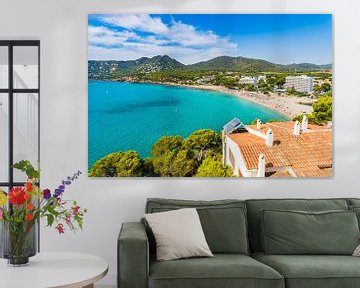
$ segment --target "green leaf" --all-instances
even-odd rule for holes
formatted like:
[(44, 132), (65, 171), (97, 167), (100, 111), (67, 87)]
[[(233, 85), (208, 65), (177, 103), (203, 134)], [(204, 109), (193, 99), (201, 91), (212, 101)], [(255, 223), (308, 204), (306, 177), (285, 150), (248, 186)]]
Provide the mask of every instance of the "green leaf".
[(82, 230), (82, 219), (81, 219), (78, 217), (77, 216), (75, 220), (77, 221), (77, 222), (80, 229)]
[(56, 217), (57, 217), (61, 214), (60, 213), (56, 211), (53, 207), (49, 206), (48, 205), (47, 209), (49, 213)]
[(39, 180), (40, 176), (40, 168), (36, 169), (33, 166), (28, 160), (22, 160), (18, 162), (14, 164), (13, 163), (13, 167), (23, 172), (30, 178), (34, 179)]
[(47, 222), (48, 226), (50, 226), (51, 227), (54, 221), (54, 216), (50, 214), (47, 215), (47, 220), (48, 224)]

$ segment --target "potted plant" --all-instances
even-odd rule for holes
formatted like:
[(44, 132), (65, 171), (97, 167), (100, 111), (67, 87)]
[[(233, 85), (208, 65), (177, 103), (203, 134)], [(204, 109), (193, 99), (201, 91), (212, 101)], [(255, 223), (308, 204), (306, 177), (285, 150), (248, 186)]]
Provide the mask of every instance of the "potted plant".
[(67, 177), (53, 192), (48, 189), (41, 189), (38, 185), (40, 177), (40, 169), (35, 169), (29, 161), (24, 160), (14, 164), (13, 167), (27, 174), (28, 179), (23, 187), (11, 187), (10, 191), (6, 194), (0, 187), (0, 224), (1, 228), (0, 251), (0, 257), (8, 260), (8, 264), (12, 266), (18, 266), (27, 265), (30, 257), (35, 255), (37, 251), (36, 242), (36, 234), (38, 219), (45, 218), (48, 227), (55, 227), (59, 234), (65, 233), (66, 226), (71, 231), (82, 229), (83, 219), (86, 209), (81, 209), (79, 205), (74, 201), (68, 201), (63, 199), (63, 193), (68, 185), (69, 185), (80, 176), (81, 172), (79, 171), (72, 176)]

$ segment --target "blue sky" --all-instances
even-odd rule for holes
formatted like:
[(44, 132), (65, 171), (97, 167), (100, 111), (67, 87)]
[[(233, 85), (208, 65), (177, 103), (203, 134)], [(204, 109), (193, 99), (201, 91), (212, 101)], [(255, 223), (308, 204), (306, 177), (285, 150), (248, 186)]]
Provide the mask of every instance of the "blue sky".
[(185, 64), (190, 64), (224, 55), (258, 58), (281, 64), (300, 63), (305, 62), (319, 64), (327, 64), (332, 63), (332, 14), (188, 14), (97, 14), (89, 15), (88, 26), (89, 60), (131, 60), (143, 57), (150, 57), (166, 54)]

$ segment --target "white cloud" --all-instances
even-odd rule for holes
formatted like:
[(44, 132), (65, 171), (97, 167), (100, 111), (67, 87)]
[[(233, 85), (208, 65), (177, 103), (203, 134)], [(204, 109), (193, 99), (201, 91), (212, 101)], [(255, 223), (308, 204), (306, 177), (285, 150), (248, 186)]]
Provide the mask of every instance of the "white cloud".
[(88, 29), (88, 36), (89, 42), (90, 44), (113, 45), (123, 45), (121, 44), (131, 39), (136, 40), (140, 40), (140, 38), (136, 33), (124, 30), (125, 31), (118, 32), (111, 30), (106, 27), (102, 26), (89, 26)]
[(220, 48), (212, 47), (214, 48), (200, 48), (202, 49), (188, 47), (174, 46), (162, 46), (145, 43), (125, 42), (123, 47), (109, 47), (89, 46), (88, 55), (89, 60), (134, 60), (143, 57), (152, 57), (158, 55), (168, 55), (184, 64), (191, 64), (208, 60), (215, 57), (224, 55), (237, 56), (237, 53), (231, 50), (227, 50)]
[(162, 37), (158, 37), (152, 35), (148, 36), (142, 37), (142, 42), (147, 43), (149, 43), (159, 45), (163, 45), (170, 44), (171, 42), (170, 40)]
[(157, 17), (152, 17), (147, 14), (120, 14), (116, 15), (103, 16), (100, 21), (117, 26), (132, 30), (135, 30), (157, 34), (164, 34), (168, 32), (168, 27), (162, 22), (161, 18)]
[(178, 43), (185, 46), (196, 46), (215, 45), (219, 37), (211, 31), (197, 31), (195, 27), (191, 25), (185, 24), (179, 21), (173, 21), (168, 33), (167, 36), (173, 43)]
[(88, 53), (89, 51), (89, 60), (134, 60), (143, 57), (152, 57), (158, 55), (168, 55), (174, 58), (183, 63), (187, 63), (186, 59), (190, 56), (192, 57), (198, 53), (198, 49), (189, 48), (185, 48), (177, 46), (160, 46), (148, 43), (144, 43), (126, 42), (123, 47), (118, 48), (114, 47), (109, 47), (89, 46)]
[(130, 49), (109, 48), (96, 46), (89, 46), (88, 49), (88, 59), (91, 60), (126, 60), (137, 59), (141, 57), (138, 52)]
[[(96, 60), (125, 60), (136, 59), (142, 57), (152, 57), (156, 55), (168, 55), (185, 64), (192, 64), (196, 62), (205, 61), (215, 57), (225, 55), (236, 56), (238, 51), (237, 44), (233, 42), (229, 39), (216, 34), (212, 31), (206, 31), (200, 30), (193, 26), (182, 22), (174, 20), (167, 24), (163, 23), (161, 18), (142, 14), (128, 14), (124, 15), (117, 15), (103, 16), (99, 19), (105, 23), (118, 27), (111, 28), (102, 26), (98, 27), (89, 26), (89, 59)], [(151, 35), (140, 35), (135, 33), (151, 32)], [(121, 27), (122, 31), (114, 30)]]

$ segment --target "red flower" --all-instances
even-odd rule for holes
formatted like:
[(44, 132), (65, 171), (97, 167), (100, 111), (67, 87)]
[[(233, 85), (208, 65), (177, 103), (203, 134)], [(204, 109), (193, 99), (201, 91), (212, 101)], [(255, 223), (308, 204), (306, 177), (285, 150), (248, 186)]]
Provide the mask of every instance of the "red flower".
[(80, 206), (74, 206), (76, 207), (72, 207), (73, 213), (75, 215), (79, 214), (79, 212)]
[(57, 229), (59, 234), (63, 234), (65, 230), (63, 226), (64, 225), (60, 223), (56, 226), (56, 230)]
[(33, 219), (33, 215), (32, 214), (28, 214), (27, 216), (26, 214), (26, 219), (27, 221), (31, 221)]
[(29, 203), (28, 205), (27, 203), (26, 209), (29, 210), (33, 209), (34, 207), (35, 206), (31, 203)]
[(69, 214), (67, 214), (65, 218), (65, 221), (68, 226), (71, 222), (71, 215)]
[(26, 200), (25, 195), (25, 189), (22, 187), (13, 187), (10, 192), (9, 195), (9, 200), (10, 204), (15, 205), (20, 205), (24, 204)]
[(26, 199), (24, 200), (29, 200), (31, 197), (31, 195), (27, 193), (26, 193), (24, 197)]
[(33, 190), (33, 188), (32, 183), (28, 182), (26, 183), (25, 184), (26, 189), (28, 192), (32, 192)]

